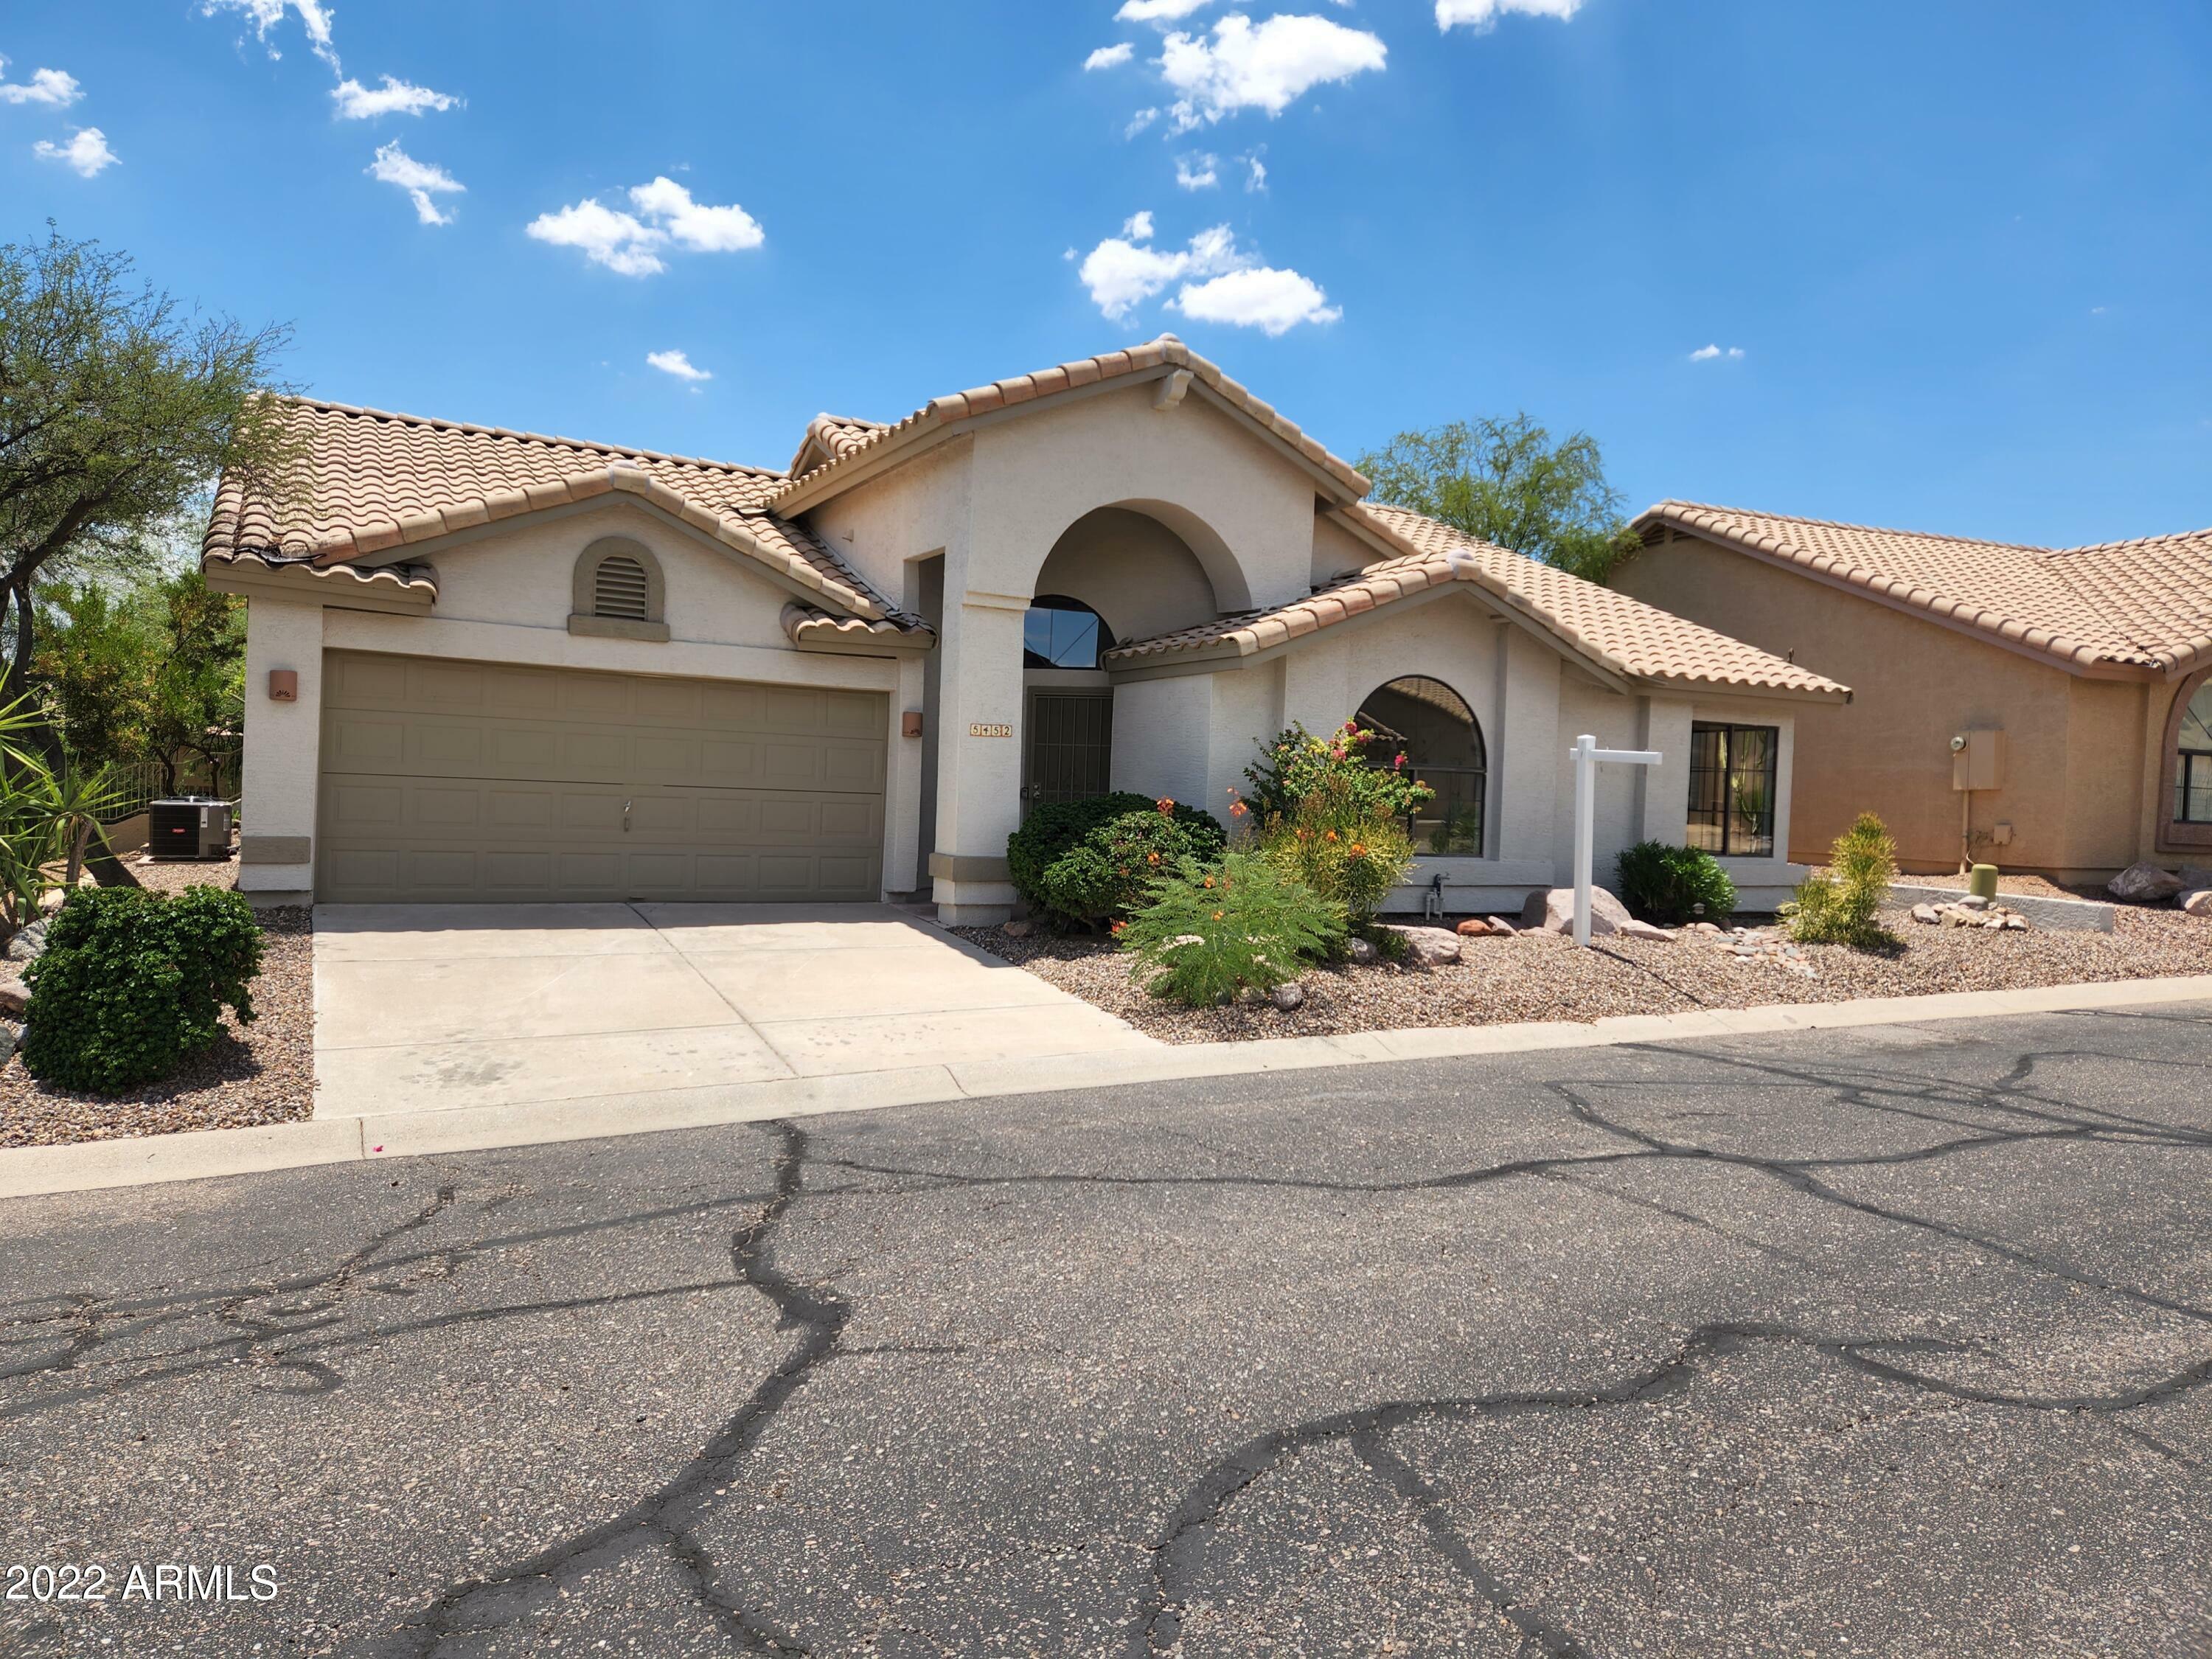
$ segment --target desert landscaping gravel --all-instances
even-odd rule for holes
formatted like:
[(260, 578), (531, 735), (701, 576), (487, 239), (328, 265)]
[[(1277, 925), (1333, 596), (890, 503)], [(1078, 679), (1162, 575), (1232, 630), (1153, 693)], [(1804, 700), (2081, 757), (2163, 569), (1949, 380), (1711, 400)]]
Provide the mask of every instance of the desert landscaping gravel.
[[(308, 1118), (314, 1104), (312, 912), (304, 907), (260, 911), (265, 941), (264, 969), (252, 988), (257, 1019), (242, 1028), (226, 1013), (223, 1034), (208, 1051), (190, 1060), (171, 1078), (110, 1099), (49, 1089), (28, 1074), (19, 1056), (10, 1056), (0, 1073), (0, 1146), (33, 1146), (268, 1124)], [(133, 859), (129, 866), (146, 887), (170, 891), (200, 884), (232, 884), (235, 864), (141, 863)]]
[(1902, 909), (1885, 915), (1901, 942), (1894, 950), (1868, 953), (1838, 946), (1802, 946), (1798, 960), (1812, 966), (1815, 978), (1767, 960), (1740, 961), (1731, 951), (1708, 945), (1602, 938), (1579, 951), (1562, 935), (1536, 933), (1464, 940), (1461, 963), (1425, 969), (1383, 964), (1311, 971), (1303, 978), (1305, 1004), (1287, 1013), (1270, 1006), (1187, 1009), (1152, 996), (1129, 981), (1129, 959), (1101, 942), (1038, 934), (1014, 939), (995, 928), (956, 928), (963, 937), (1168, 1042), (1187, 1042), (1335, 1034), (1379, 1030), (1555, 1020), (1589, 1022), (1607, 1017), (2212, 973), (2212, 922), (2170, 911), (2122, 907), (2114, 933), (1996, 933), (1916, 925)]

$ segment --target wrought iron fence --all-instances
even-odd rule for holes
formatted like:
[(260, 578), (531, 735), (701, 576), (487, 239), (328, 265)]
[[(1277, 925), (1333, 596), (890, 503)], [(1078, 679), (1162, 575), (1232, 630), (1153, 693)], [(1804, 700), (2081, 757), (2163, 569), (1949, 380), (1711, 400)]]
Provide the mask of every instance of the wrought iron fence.
[(174, 787), (165, 784), (161, 763), (153, 761), (120, 763), (114, 769), (118, 789), (114, 803), (100, 817), (108, 824), (120, 822), (146, 811), (152, 800), (188, 795), (208, 796), (235, 802), (240, 793), (240, 750), (217, 753), (210, 763), (196, 756), (177, 765)]

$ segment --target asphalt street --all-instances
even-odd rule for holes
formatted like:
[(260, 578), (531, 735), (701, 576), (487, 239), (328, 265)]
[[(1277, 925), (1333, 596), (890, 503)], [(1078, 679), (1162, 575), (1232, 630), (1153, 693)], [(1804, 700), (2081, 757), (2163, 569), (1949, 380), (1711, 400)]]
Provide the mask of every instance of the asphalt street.
[(814, 1655), (2172, 1656), (2212, 1652), (2212, 1006), (1461, 1060), (1042, 1096), (37, 1200), (0, 1205), (0, 1651), (38, 1655)]

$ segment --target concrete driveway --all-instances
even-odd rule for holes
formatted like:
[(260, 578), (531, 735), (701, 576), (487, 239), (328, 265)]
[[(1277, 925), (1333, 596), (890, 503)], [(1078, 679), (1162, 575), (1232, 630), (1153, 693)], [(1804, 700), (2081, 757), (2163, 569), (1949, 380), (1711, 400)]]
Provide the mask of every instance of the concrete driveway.
[(585, 1101), (947, 1065), (981, 1059), (1031, 1058), (1158, 1046), (1119, 1020), (920, 920), (884, 905), (322, 905), (315, 914), (317, 1115), (359, 1115)]

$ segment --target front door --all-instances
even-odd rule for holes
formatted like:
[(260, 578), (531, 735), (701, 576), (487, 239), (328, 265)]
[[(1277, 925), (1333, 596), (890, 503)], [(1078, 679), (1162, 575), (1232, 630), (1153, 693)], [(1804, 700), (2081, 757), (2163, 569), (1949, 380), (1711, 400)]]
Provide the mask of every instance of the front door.
[(1023, 794), (1024, 817), (1030, 805), (1097, 798), (1109, 793), (1112, 696), (1110, 690), (1031, 690), (1028, 700)]

